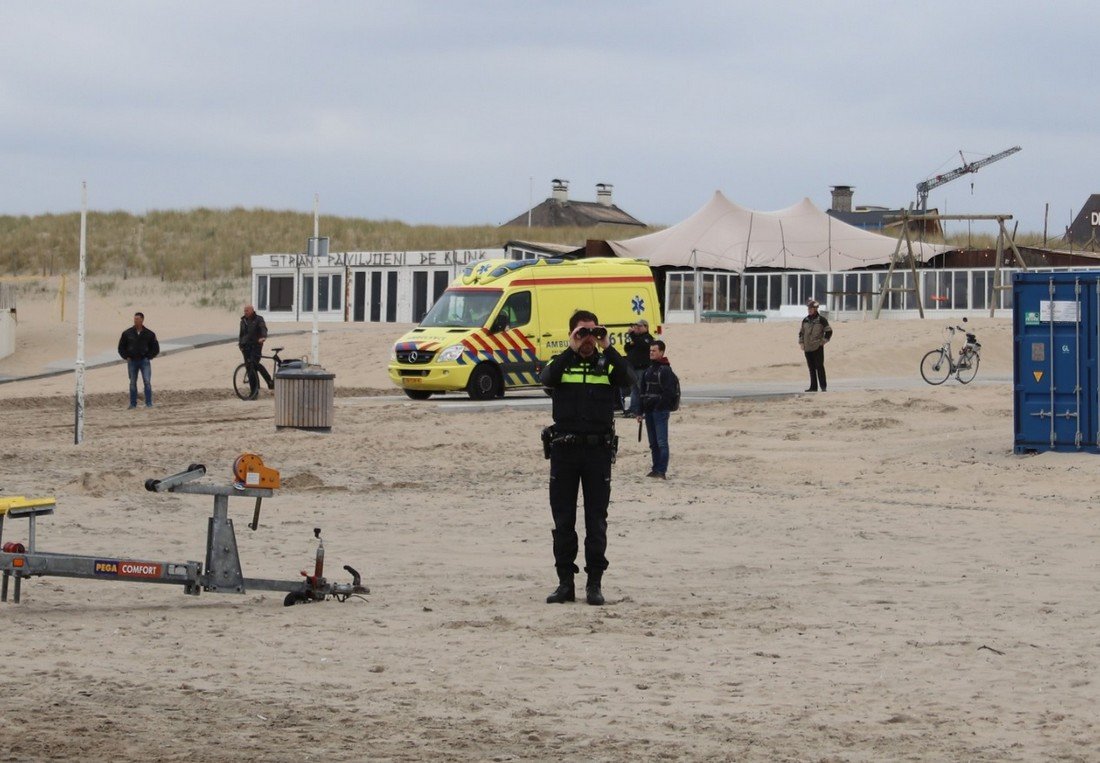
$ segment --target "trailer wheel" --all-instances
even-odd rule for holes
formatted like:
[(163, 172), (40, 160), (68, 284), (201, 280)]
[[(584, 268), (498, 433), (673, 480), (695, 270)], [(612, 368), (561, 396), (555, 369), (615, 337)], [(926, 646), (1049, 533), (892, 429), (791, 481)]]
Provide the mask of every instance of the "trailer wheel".
[(284, 599), (284, 607), (289, 607), (296, 604), (305, 602), (309, 600), (309, 598), (305, 593), (293, 591), (288, 593)]
[(467, 387), (468, 396), (474, 400), (490, 400), (503, 396), (503, 384), (498, 368), (488, 363), (482, 363), (475, 368), (470, 377)]

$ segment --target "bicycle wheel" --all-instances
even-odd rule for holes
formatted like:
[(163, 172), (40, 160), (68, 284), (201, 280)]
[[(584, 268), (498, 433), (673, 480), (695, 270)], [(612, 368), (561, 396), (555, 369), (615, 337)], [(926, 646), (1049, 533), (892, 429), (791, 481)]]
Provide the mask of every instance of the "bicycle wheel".
[(941, 348), (929, 352), (923, 357), (920, 366), (921, 375), (928, 384), (939, 385), (945, 382), (952, 372), (950, 360)]
[(956, 376), (960, 383), (966, 384), (972, 381), (976, 376), (979, 367), (980, 357), (975, 353), (970, 353), (967, 360), (967, 366), (958, 368)]
[(247, 367), (245, 363), (241, 363), (236, 368), (233, 374), (233, 385), (235, 393), (241, 400), (249, 400), (253, 393), (248, 380)]

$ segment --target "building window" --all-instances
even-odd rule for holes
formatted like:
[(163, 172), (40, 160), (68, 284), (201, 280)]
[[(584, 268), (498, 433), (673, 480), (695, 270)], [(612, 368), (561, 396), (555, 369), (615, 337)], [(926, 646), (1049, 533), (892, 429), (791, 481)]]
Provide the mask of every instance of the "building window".
[(413, 298), (412, 302), (413, 306), (413, 322), (418, 323), (423, 319), (427, 312), (429, 307), (428, 302), (428, 271), (413, 271)]
[(262, 311), (267, 311), (268, 291), (268, 276), (262, 275), (257, 278), (257, 286), (256, 309)]
[[(327, 274), (319, 276), (318, 285), (318, 312), (337, 310), (341, 309), (342, 274)], [(312, 275), (302, 275), (302, 312), (313, 312), (313, 280)]]
[(330, 299), (329, 310), (342, 310), (343, 283), (342, 274), (334, 274), (330, 276), (331, 286), (329, 294)]
[(290, 275), (285, 276), (271, 276), (269, 280), (268, 310), (272, 312), (289, 312), (293, 310), (294, 277)]

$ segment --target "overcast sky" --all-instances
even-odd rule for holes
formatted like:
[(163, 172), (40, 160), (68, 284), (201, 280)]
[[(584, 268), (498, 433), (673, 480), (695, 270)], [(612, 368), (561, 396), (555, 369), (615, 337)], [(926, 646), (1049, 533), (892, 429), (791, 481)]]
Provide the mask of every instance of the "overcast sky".
[(829, 185), (854, 184), (856, 204), (903, 206), (914, 200), (917, 181), (968, 162), (1018, 144), (1024, 151), (932, 191), (929, 204), (949, 213), (1011, 213), (1024, 231), (1041, 231), (1048, 201), (1051, 234), (1061, 234), (1090, 193), (1100, 192), (1097, 6), (1086, 2), (684, 2), (410, 2), (225, 2), (11, 2), (0, 4), (0, 215), (78, 210), (81, 180), (87, 180), (91, 209), (132, 211), (237, 206), (310, 211), (318, 193), (322, 213), (448, 225), (501, 224), (549, 194), (551, 178), (567, 178), (573, 199), (595, 201), (595, 183), (612, 183), (617, 205), (650, 224), (675, 224), (702, 206), (716, 189), (747, 208), (776, 211), (808, 197), (822, 209), (830, 206)]

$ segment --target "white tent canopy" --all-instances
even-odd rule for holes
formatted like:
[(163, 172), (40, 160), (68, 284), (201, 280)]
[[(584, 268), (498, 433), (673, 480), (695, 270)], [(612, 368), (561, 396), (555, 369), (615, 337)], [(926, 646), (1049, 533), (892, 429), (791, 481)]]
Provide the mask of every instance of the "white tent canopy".
[[(772, 212), (751, 211), (730, 201), (717, 190), (708, 203), (689, 218), (665, 230), (628, 240), (608, 242), (617, 256), (643, 259), (655, 266), (680, 266), (741, 272), (749, 268), (781, 268), (823, 272), (846, 270), (889, 263), (898, 239), (869, 232), (837, 220), (819, 209), (808, 198), (788, 208)], [(913, 241), (914, 254), (921, 260), (943, 251), (945, 247)], [(907, 251), (903, 243), (902, 255)]]

